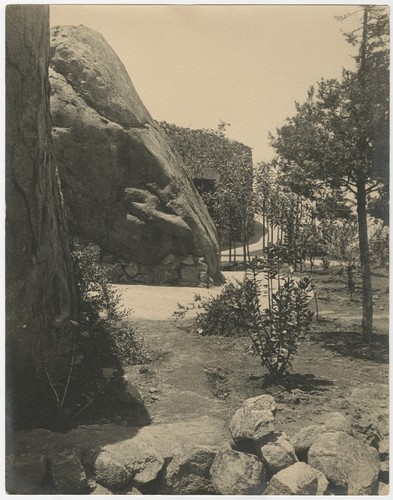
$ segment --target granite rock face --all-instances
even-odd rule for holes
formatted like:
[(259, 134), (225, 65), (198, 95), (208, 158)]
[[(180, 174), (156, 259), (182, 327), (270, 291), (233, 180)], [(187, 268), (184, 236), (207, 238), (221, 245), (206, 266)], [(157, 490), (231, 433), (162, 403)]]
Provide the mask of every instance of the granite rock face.
[(114, 281), (128, 282), (195, 285), (201, 282), (220, 282), (219, 251), (215, 228), (179, 156), (172, 151), (168, 136), (152, 118), (140, 99), (121, 61), (100, 34), (84, 26), (59, 26), (52, 28), (51, 41), (52, 54), (50, 79), (52, 90), (51, 105), (55, 154), (61, 178), (64, 197), (69, 210), (71, 234), (99, 244), (103, 261), (113, 260), (107, 265), (116, 267)]
[(75, 298), (67, 231), (56, 169), (52, 159), (48, 69), (50, 52), (49, 41), (49, 7), (32, 5), (8, 5), (6, 13), (6, 202), (6, 251), (7, 257), (6, 290), (8, 402), (13, 422), (25, 423), (24, 419), (33, 420), (40, 409), (40, 380), (48, 384), (45, 372), (61, 377), (68, 359), (64, 354), (70, 348), (69, 319), (75, 316)]

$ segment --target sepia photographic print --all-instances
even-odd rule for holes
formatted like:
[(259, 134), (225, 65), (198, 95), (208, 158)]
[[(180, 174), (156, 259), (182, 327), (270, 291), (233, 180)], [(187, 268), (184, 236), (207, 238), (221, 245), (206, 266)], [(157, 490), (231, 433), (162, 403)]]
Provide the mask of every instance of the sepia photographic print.
[(6, 172), (5, 176), (6, 402), (5, 492), (14, 495), (389, 495), (389, 7), (385, 5), (330, 4), (300, 5), (256, 4), (243, 5), (27, 4), (5, 5)]

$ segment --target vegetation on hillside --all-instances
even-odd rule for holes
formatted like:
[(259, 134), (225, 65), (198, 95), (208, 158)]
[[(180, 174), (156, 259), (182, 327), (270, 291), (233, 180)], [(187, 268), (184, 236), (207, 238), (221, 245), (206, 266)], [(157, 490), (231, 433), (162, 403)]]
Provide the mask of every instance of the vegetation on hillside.
[(217, 130), (198, 129), (194, 130), (177, 126), (161, 121), (162, 126), (172, 141), (174, 148), (181, 156), (216, 226), (220, 247), (229, 247), (230, 260), (236, 260), (236, 248), (239, 241), (243, 247), (242, 256), (245, 262), (248, 257), (248, 247), (253, 228), (254, 211), (252, 149), (239, 142), (228, 139), (225, 135), (226, 124), (222, 121)]

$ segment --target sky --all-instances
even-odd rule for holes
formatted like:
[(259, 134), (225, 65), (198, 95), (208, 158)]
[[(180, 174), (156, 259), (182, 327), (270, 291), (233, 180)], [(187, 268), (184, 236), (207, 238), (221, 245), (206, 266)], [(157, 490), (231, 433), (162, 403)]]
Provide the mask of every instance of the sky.
[(336, 21), (335, 17), (359, 9), (354, 5), (198, 5), (51, 5), (51, 25), (85, 25), (101, 33), (123, 62), (143, 102), (154, 118), (190, 128), (216, 128), (221, 119), (230, 125), (227, 129), (227, 136), (253, 147), (253, 161), (268, 161), (275, 155), (268, 142), (268, 133), (283, 125), (286, 118), (295, 114), (294, 101), (305, 101), (308, 88), (322, 78), (339, 78), (343, 68), (354, 69), (354, 48), (345, 41), (342, 31), (350, 31), (354, 26), (354, 16), (343, 22)]

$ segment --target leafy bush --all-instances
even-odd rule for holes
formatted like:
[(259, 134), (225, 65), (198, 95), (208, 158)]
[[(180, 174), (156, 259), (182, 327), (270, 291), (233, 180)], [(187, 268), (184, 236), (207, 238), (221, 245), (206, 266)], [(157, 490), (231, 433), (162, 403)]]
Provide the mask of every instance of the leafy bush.
[(118, 361), (125, 364), (135, 364), (141, 362), (145, 359), (141, 342), (138, 336), (136, 327), (129, 321), (124, 320), (132, 312), (121, 307), (121, 297), (109, 284), (106, 271), (97, 262), (97, 256), (93, 247), (82, 247), (75, 243), (72, 253), (76, 283), (78, 314), (77, 320), (81, 327), (91, 331), (91, 336), (99, 356), (97, 360), (101, 366), (102, 362)]
[(239, 282), (235, 283), (230, 283), (226, 284), (220, 294), (215, 297), (210, 297), (202, 300), (200, 306), (204, 312), (197, 313), (195, 320), (195, 327), (198, 332), (203, 335), (212, 335), (231, 336), (239, 332), (237, 317), (237, 311), (232, 307), (233, 301), (239, 301), (243, 293), (243, 284)]
[(389, 262), (389, 229), (387, 226), (380, 224), (377, 228), (374, 233), (370, 239), (369, 244), (370, 252), (370, 256), (373, 267), (383, 267), (388, 266)]
[(173, 316), (177, 319), (183, 319), (189, 310), (201, 310), (196, 315), (194, 322), (194, 327), (197, 332), (203, 336), (216, 335), (227, 337), (241, 334), (236, 316), (237, 312), (232, 307), (233, 301), (240, 300), (242, 293), (242, 289), (243, 283), (236, 281), (236, 283), (231, 282), (225, 285), (221, 291), (217, 296), (202, 298), (200, 294), (194, 294), (194, 303), (189, 306), (184, 306), (178, 303), (178, 310), (174, 312)]
[[(266, 367), (271, 375), (278, 377), (285, 375), (289, 370), (298, 347), (299, 337), (308, 330), (313, 314), (308, 307), (308, 303), (311, 290), (310, 280), (306, 277), (296, 280), (289, 274), (282, 278), (277, 275), (271, 261), (268, 266), (265, 259), (255, 258), (250, 262), (243, 286), (244, 293), (240, 302), (233, 304), (238, 313), (237, 317), (239, 323), (245, 330), (252, 341), (255, 352), (260, 356), (262, 365)], [(260, 301), (261, 291), (261, 281), (258, 277), (262, 271), (265, 275), (269, 308), (262, 309)], [(272, 286), (272, 279), (276, 279), (276, 287)]]
[[(203, 299), (198, 295), (191, 309), (201, 309), (194, 321), (195, 328), (201, 335), (248, 335), (251, 340), (255, 353), (259, 355), (262, 363), (274, 377), (284, 376), (289, 370), (298, 346), (300, 336), (308, 330), (313, 314), (307, 305), (314, 286), (309, 278), (294, 279), (290, 273), (284, 276), (279, 274), (287, 254), (284, 246), (269, 244), (266, 253), (266, 258), (254, 257), (248, 264), (243, 282), (230, 283), (225, 286), (219, 295)], [(268, 307), (263, 309), (260, 300), (263, 286), (266, 290)], [(180, 311), (174, 314), (181, 318), (190, 308), (180, 306)]]
[(345, 267), (343, 271), (345, 285), (348, 292), (351, 300), (353, 299), (353, 295), (355, 291), (356, 287), (355, 275), (356, 273), (356, 268), (355, 264), (350, 262)]
[(102, 369), (106, 367), (113, 367), (121, 374), (123, 364), (134, 364), (146, 361), (146, 356), (135, 326), (124, 319), (130, 311), (121, 308), (120, 297), (110, 286), (105, 271), (96, 263), (97, 257), (94, 247), (89, 246), (85, 247), (74, 242), (71, 254), (73, 259), (77, 301), (77, 314), (76, 321), (71, 320), (71, 345), (67, 357), (69, 361), (67, 376), (46, 372), (48, 381), (56, 402), (57, 410), (61, 418), (76, 417), (96, 400), (99, 395), (105, 392), (108, 382), (103, 376)]

